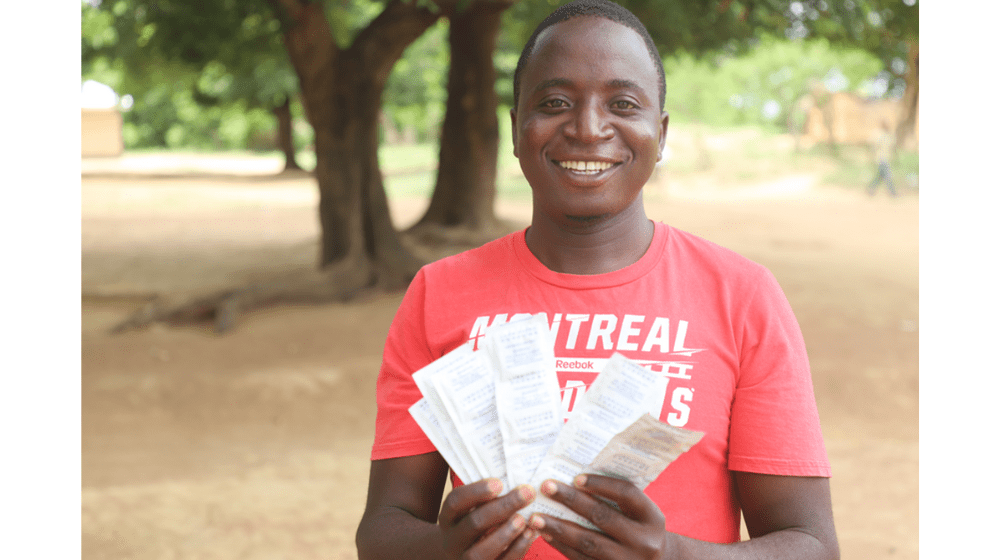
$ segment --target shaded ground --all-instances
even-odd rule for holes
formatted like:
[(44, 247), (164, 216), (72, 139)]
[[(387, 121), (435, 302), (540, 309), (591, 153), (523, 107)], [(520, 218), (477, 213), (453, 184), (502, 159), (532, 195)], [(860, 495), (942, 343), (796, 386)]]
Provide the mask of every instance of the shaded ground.
[[(226, 286), (293, 267), (313, 266), (316, 254), (315, 186), (304, 176), (269, 179), (236, 176), (232, 169), (270, 172), (265, 164), (234, 159), (223, 163), (146, 161), (84, 162), (82, 235), (83, 291), (82, 375), (83, 557), (157, 559), (356, 558), (352, 537), (364, 505), (374, 414), (374, 386), (384, 337), (400, 296), (343, 305), (275, 309), (251, 314), (229, 336), (217, 337), (207, 328), (154, 328), (112, 337), (105, 330), (152, 295)], [(810, 354), (821, 417), (834, 471), (833, 486), (835, 515), (844, 559), (918, 558), (917, 198), (911, 195), (895, 200), (815, 187), (815, 177), (801, 173), (766, 182), (719, 186), (707, 176), (661, 177), (648, 190), (647, 205), (650, 216), (711, 239), (768, 266), (781, 282), (801, 323)], [(403, 226), (418, 217), (425, 203), (417, 199), (394, 200), (394, 215)], [(497, 207), (502, 216), (527, 225), (529, 205), (505, 202)]]

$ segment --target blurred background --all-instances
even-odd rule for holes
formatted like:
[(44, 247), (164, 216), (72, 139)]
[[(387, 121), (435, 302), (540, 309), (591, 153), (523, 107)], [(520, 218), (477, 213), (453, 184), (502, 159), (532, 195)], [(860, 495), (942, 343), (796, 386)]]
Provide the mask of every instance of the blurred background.
[[(408, 278), (420, 264), (528, 225), (531, 193), (509, 148), (512, 77), (522, 45), (558, 1), (450, 0), (403, 2), (364, 0), (84, 0), (81, 7), (82, 398), (83, 558), (356, 558), (352, 537), (363, 509), (374, 418), (374, 388), (384, 337)], [(918, 224), (919, 177), (918, 8), (917, 0), (720, 1), (622, 0), (648, 28), (663, 57), (670, 123), (665, 154), (645, 193), (648, 215), (727, 246), (771, 268), (781, 283), (803, 327), (833, 472), (835, 514), (844, 558), (917, 558)], [(878, 179), (880, 157), (886, 159), (894, 190)]]

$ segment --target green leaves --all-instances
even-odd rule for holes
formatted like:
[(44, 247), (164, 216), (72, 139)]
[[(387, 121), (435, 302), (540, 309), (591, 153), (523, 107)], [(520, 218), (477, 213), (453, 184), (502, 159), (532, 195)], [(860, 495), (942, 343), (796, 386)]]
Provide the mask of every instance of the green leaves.
[(882, 68), (880, 61), (864, 49), (834, 47), (827, 40), (791, 41), (765, 36), (747, 53), (740, 55), (723, 55), (699, 60), (690, 54), (682, 53), (665, 61), (667, 88), (666, 108), (674, 117), (721, 126), (752, 124), (782, 128), (804, 116), (796, 114), (796, 102), (816, 85), (825, 82), (828, 89), (856, 90), (867, 80), (875, 77)]

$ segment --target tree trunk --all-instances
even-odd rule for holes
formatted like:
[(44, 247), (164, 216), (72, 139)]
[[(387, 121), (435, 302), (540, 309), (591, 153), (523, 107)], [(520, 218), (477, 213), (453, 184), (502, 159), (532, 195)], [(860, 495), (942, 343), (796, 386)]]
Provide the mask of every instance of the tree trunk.
[[(159, 321), (185, 323), (212, 318), (217, 332), (231, 329), (244, 311), (272, 304), (342, 300), (354, 297), (370, 288), (393, 290), (405, 288), (422, 263), (404, 246), (392, 223), (378, 161), (378, 118), (384, 87), (393, 66), (407, 47), (438, 19), (439, 14), (411, 3), (392, 0), (345, 51), (336, 46), (321, 3), (304, 0), (269, 0), (282, 23), (286, 48), (300, 82), (301, 99), (315, 133), (316, 177), (320, 192), (319, 213), (321, 228), (319, 267), (307, 273), (293, 273), (258, 284), (212, 294), (180, 298), (180, 302), (158, 301), (143, 308), (112, 330), (120, 332)], [(494, 97), (487, 103), (481, 102), (482, 88), (476, 88), (466, 112), (490, 115), (492, 125), (472, 121), (459, 129), (480, 131), (472, 141), (476, 145), (467, 153), (486, 162), (474, 168), (487, 174), (490, 204), (495, 171), (497, 132)], [(491, 40), (476, 49), (491, 53), (499, 22), (499, 9), (486, 30)], [(478, 182), (455, 182), (456, 193)], [(476, 85), (479, 74), (468, 69), (464, 75)], [(454, 4), (441, 0), (442, 10), (454, 9)], [(492, 97), (492, 65), (489, 61), (489, 90)]]
[(292, 23), (285, 28), (285, 40), (291, 61), (299, 77), (303, 96), (315, 134), (316, 176), (320, 191), (319, 214), (321, 229), (321, 251), (319, 263), (323, 268), (335, 267), (341, 271), (342, 292), (348, 293), (377, 284), (390, 289), (405, 286), (420, 264), (402, 245), (391, 220), (377, 157), (377, 122), (384, 86), (393, 66), (405, 49), (437, 19), (438, 15), (410, 4), (394, 1), (360, 33), (348, 50), (337, 49), (321, 4), (296, 0), (275, 0), (282, 6)]
[(428, 210), (410, 233), (433, 237), (432, 231), (441, 227), (494, 236), (500, 224), (494, 213), (499, 135), (497, 112), (498, 100), (495, 90), (496, 74), (492, 59), (503, 13), (514, 1), (477, 1), (460, 12), (450, 14), (449, 45), (451, 56), (447, 87), (448, 95), (440, 143), (438, 176)]
[(302, 169), (297, 162), (296, 157), (292, 131), (292, 117), (290, 109), (290, 98), (286, 95), (284, 102), (280, 105), (271, 109), (278, 123), (277, 136), (276, 140), (279, 147), (285, 156), (285, 171)]

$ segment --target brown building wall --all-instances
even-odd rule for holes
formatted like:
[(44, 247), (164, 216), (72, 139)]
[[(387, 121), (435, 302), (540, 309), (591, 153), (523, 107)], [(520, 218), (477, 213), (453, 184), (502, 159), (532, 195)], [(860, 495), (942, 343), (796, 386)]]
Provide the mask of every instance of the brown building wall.
[(81, 124), (82, 142), (81, 140), (82, 157), (111, 157), (120, 156), (124, 150), (122, 134), (122, 116), (116, 109), (82, 109)]
[[(840, 144), (865, 144), (878, 131), (883, 121), (887, 121), (894, 131), (903, 117), (903, 104), (899, 101), (867, 101), (854, 94), (840, 92), (831, 95), (826, 103), (820, 106), (814, 105), (809, 108), (803, 132), (803, 140), (814, 143), (828, 142), (832, 133), (833, 140)], [(919, 139), (919, 111), (918, 109), (912, 137), (905, 139), (902, 145), (916, 149)]]

